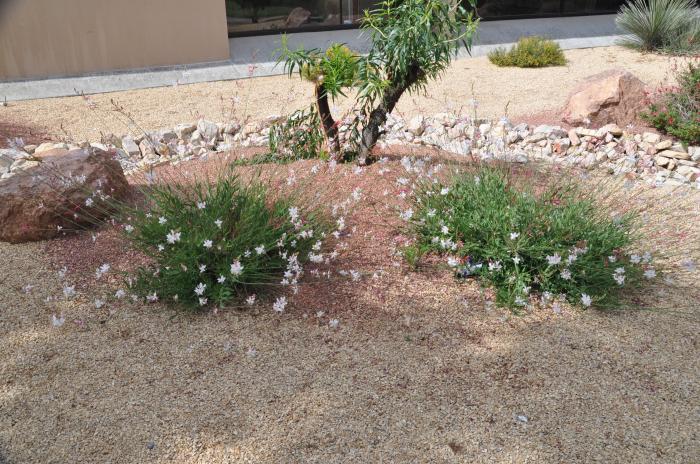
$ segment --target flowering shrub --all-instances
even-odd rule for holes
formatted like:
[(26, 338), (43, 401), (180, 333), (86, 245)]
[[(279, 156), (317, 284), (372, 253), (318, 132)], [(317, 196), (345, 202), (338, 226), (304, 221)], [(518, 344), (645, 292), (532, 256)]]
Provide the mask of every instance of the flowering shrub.
[(644, 276), (651, 278), (656, 274), (649, 254), (626, 256), (625, 251), (636, 239), (635, 216), (630, 214), (611, 219), (593, 200), (580, 197), (580, 192), (573, 186), (567, 188), (549, 187), (539, 193), (533, 188), (516, 189), (507, 173), (496, 168), (481, 168), (475, 174), (459, 174), (449, 186), (438, 182), (423, 183), (417, 191), (409, 221), (418, 239), (415, 246), (443, 254), (458, 277), (479, 276), (495, 286), (497, 302), (515, 309), (528, 304), (533, 291), (540, 291), (543, 301), (554, 304), (563, 299), (582, 306), (615, 307), (620, 305), (620, 289), (637, 286)]
[[(215, 182), (196, 182), (190, 185), (174, 183), (157, 184), (146, 190), (147, 204), (145, 208), (130, 211), (123, 230), (127, 238), (153, 260), (151, 265), (139, 269), (134, 289), (151, 301), (163, 300), (175, 302), (192, 309), (204, 307), (210, 304), (224, 305), (233, 301), (239, 303), (255, 301), (255, 291), (268, 289), (277, 284), (296, 286), (305, 262), (319, 260), (322, 241), (326, 234), (325, 222), (315, 211), (304, 209), (290, 198), (272, 195), (263, 183), (256, 181), (243, 181), (238, 176), (220, 176)], [(275, 303), (275, 310), (280, 311), (284, 309), (286, 298), (281, 296)]]
[(648, 112), (642, 114), (642, 118), (648, 121), (659, 130), (676, 137), (689, 144), (700, 144), (700, 65), (692, 62), (685, 67), (677, 71), (676, 79), (679, 85), (672, 87), (666, 87), (659, 90), (654, 102), (650, 106)]
[(509, 50), (502, 48), (498, 48), (488, 54), (489, 60), (494, 64), (500, 67), (509, 66), (528, 68), (552, 66), (561, 66), (566, 64), (566, 58), (558, 43), (539, 37), (524, 37), (519, 39), (518, 43)]

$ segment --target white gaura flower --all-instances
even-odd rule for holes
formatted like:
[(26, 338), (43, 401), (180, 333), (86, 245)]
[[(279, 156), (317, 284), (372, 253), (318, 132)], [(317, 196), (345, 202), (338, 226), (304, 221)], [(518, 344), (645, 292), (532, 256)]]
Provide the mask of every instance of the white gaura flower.
[(581, 296), (581, 303), (586, 307), (590, 307), (592, 303), (592, 299), (588, 294), (582, 293)]
[(194, 292), (197, 296), (202, 296), (204, 293), (206, 289), (207, 285), (201, 282), (195, 287)]
[(292, 222), (294, 222), (298, 220), (299, 218), (299, 211), (297, 207), (290, 207), (289, 210), (289, 215)]
[(459, 265), (459, 261), (457, 258), (450, 256), (449, 258), (448, 256), (447, 262), (450, 267), (456, 267)]
[(621, 286), (623, 286), (625, 281), (625, 275), (623, 274), (614, 274), (613, 277), (617, 284)]
[(32, 284), (28, 284), (23, 287), (24, 294), (25, 293), (30, 293), (33, 288), (33, 286)]
[(609, 256), (608, 257), (608, 261), (611, 263), (615, 263), (617, 261), (617, 257), (613, 255)]
[(278, 313), (280, 313), (284, 312), (284, 310), (287, 304), (287, 300), (285, 296), (280, 296), (282, 297), (277, 298), (273, 305), (273, 310)]
[(158, 297), (155, 291), (152, 293), (147, 295), (146, 297), (147, 301), (153, 303), (158, 301)]
[(630, 262), (632, 262), (634, 264), (638, 264), (641, 262), (641, 258), (639, 255), (635, 254), (634, 254), (630, 256)]
[(122, 289), (118, 289), (115, 293), (115, 298), (119, 299), (123, 298), (126, 294), (126, 292)]
[(65, 322), (65, 317), (62, 316), (64, 315), (58, 316), (55, 315), (57, 314), (52, 314), (52, 324), (54, 327), (58, 327), (62, 326)]
[(656, 277), (657, 275), (655, 269), (651, 268), (649, 269), (648, 269), (644, 272), (644, 276), (648, 279), (651, 279)]
[(221, 228), (223, 223), (224, 222), (220, 219), (218, 219), (214, 221), (215, 225), (219, 228)]
[(157, 247), (158, 251), (164, 251), (165, 247), (164, 245), (160, 244), (158, 244)]
[(435, 216), (436, 214), (436, 210), (434, 209), (429, 209), (426, 214), (427, 216), (427, 217), (431, 218)]
[(333, 329), (334, 329), (338, 328), (339, 324), (339, 320), (337, 319), (333, 319), (329, 321), (329, 327)]
[(443, 187), (440, 192), (441, 195), (447, 195), (449, 192), (449, 188), (447, 187)]
[(697, 268), (697, 266), (693, 259), (689, 258), (687, 258), (681, 262), (681, 265), (685, 268), (687, 272), (694, 272)]
[(255, 250), (258, 255), (262, 255), (265, 251), (265, 247), (264, 244), (255, 248)]
[(207, 304), (208, 300), (208, 298), (204, 297), (200, 297), (199, 300), (199, 305), (201, 306), (205, 306)]
[(104, 304), (104, 301), (100, 299), (95, 299), (94, 302), (94, 306), (95, 304), (96, 309), (100, 309)]
[(520, 257), (516, 255), (516, 256), (512, 258), (513, 262), (517, 265), (521, 262), (521, 258)]
[(351, 270), (350, 273), (352, 280), (356, 282), (360, 280), (361, 276), (361, 273), (355, 270)]
[(63, 289), (63, 293), (65, 297), (66, 298), (70, 298), (74, 296), (75, 296), (76, 292), (75, 291), (75, 286), (65, 286)]
[(254, 294), (247, 297), (246, 302), (248, 305), (252, 305), (255, 303), (256, 299), (256, 295)]
[(99, 279), (110, 270), (110, 265), (105, 263), (98, 267), (95, 273), (96, 280), (97, 279)]
[(443, 225), (441, 228), (441, 230), (442, 234), (447, 235), (449, 233), (449, 229), (448, 227)]
[(410, 220), (412, 218), (413, 214), (413, 210), (410, 208), (400, 213), (400, 218), (406, 221)]
[(572, 277), (571, 271), (569, 269), (565, 269), (560, 272), (560, 277), (564, 280), (570, 280)]
[(164, 217), (162, 216), (158, 218), (158, 221), (160, 225), (163, 225), (167, 223), (167, 219)]
[(206, 207), (206, 202), (197, 202), (197, 208), (201, 210), (205, 209)]
[(130, 224), (126, 224), (128, 225), (125, 225), (124, 230), (128, 233), (130, 233), (134, 231), (134, 227)]
[(226, 277), (222, 275), (221, 275), (217, 278), (217, 282), (220, 284), (222, 284), (226, 281)]
[(200, 274), (201, 273), (204, 273), (206, 271), (207, 267), (205, 264), (202, 264), (198, 266)]
[(87, 207), (91, 207), (94, 203), (93, 199), (91, 198), (87, 198), (85, 201), (85, 206)]
[(203, 247), (209, 249), (213, 246), (213, 241), (211, 240), (205, 240), (203, 243)]
[(230, 271), (231, 275), (237, 276), (241, 274), (245, 266), (241, 265), (240, 261), (235, 261), (235, 262), (231, 264)]
[(617, 267), (614, 272), (616, 273), (614, 274), (625, 274), (625, 268), (623, 267)]
[(510, 238), (511, 240), (515, 240), (521, 235), (517, 232), (511, 232), (510, 234)]
[(561, 263), (561, 256), (557, 253), (553, 254), (555, 255), (548, 255), (546, 258), (548, 262), (549, 265), (553, 266), (557, 265)]
[(181, 232), (177, 232), (173, 230), (171, 230), (169, 234), (168, 233), (166, 237), (168, 245), (169, 244), (174, 244), (179, 241), (180, 241), (181, 236)]
[(488, 267), (489, 271), (500, 271), (502, 268), (502, 266), (500, 262), (498, 261), (494, 262), (489, 262)]

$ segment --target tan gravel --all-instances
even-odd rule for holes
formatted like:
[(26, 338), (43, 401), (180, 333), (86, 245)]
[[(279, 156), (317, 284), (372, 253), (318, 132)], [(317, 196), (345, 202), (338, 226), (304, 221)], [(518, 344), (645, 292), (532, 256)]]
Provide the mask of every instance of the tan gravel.
[[(226, 81), (92, 95), (89, 100), (98, 108), (91, 111), (82, 97), (58, 98), (11, 103), (9, 107), (0, 109), (0, 119), (24, 125), (42, 128), (55, 136), (69, 135), (73, 139), (98, 140), (100, 133), (127, 133), (127, 123), (112, 111), (112, 98), (128, 112), (140, 126), (148, 130), (170, 127), (202, 117), (217, 121), (227, 120), (232, 114), (240, 118), (248, 116), (258, 119), (273, 114), (284, 114), (311, 104), (312, 89), (309, 84), (282, 76), (239, 81)], [(497, 118), (503, 115), (508, 102), (508, 115), (517, 116), (555, 109), (562, 105), (571, 89), (584, 78), (611, 68), (624, 68), (653, 86), (664, 80), (675, 59), (663, 56), (645, 55), (619, 47), (597, 48), (565, 51), (568, 61), (568, 66), (539, 69), (497, 68), (484, 57), (457, 60), (440, 81), (429, 84), (426, 95), (405, 96), (397, 110), (405, 115), (439, 113), (447, 110), (473, 112), (469, 102), (474, 96), (478, 103), (477, 116)], [(346, 102), (338, 102), (339, 112), (348, 108)], [(238, 97), (238, 103), (232, 104), (233, 97)]]
[[(457, 282), (446, 272), (428, 266), (417, 273), (393, 264), (388, 245), (399, 231), (389, 218), (393, 203), (380, 193), (393, 185), (400, 169), (398, 162), (372, 166), (359, 176), (343, 165), (344, 196), (359, 185), (368, 199), (348, 224), (359, 228), (339, 266), (355, 266), (354, 257), (363, 256), (365, 276), (359, 283), (342, 280), (304, 286), (285, 315), (275, 317), (266, 306), (257, 313), (226, 311), (192, 316), (177, 314), (161, 306), (115, 305), (97, 311), (88, 300), (106, 289), (80, 283), (76, 302), (44, 301), (61, 292), (62, 283), (50, 263), (79, 261), (89, 272), (118, 247), (85, 236), (30, 245), (0, 245), (0, 462), (223, 463), (339, 463), (343, 462), (520, 463), (531, 462), (686, 463), (700, 454), (697, 425), (700, 362), (697, 278), (651, 296), (680, 311), (584, 312), (566, 309), (561, 316), (540, 308), (517, 317), (493, 306), (475, 282)], [(660, 244), (692, 250), (698, 227), (697, 207), (693, 216), (665, 206), (653, 209), (669, 233)], [(57, 329), (50, 324), (51, 313), (65, 313), (66, 323)], [(684, 217), (692, 235), (673, 224)], [(310, 163), (288, 166), (300, 175)], [(328, 328), (330, 317), (341, 320), (338, 330)], [(76, 281), (73, 263), (65, 282)], [(381, 265), (383, 271), (376, 280), (370, 274)], [(28, 294), (21, 289), (28, 283), (36, 285)], [(663, 206), (672, 199), (657, 197)], [(382, 167), (392, 171), (380, 177)], [(697, 197), (686, 198), (697, 206)]]

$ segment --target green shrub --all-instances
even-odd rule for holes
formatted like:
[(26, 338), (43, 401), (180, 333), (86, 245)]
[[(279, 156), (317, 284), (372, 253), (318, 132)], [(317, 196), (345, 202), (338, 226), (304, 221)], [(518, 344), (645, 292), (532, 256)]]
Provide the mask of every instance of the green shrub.
[(527, 68), (566, 65), (566, 59), (560, 47), (556, 42), (539, 37), (525, 37), (520, 39), (509, 51), (503, 48), (499, 48), (489, 53), (488, 57), (491, 62), (498, 66), (513, 66)]
[(324, 235), (324, 222), (316, 212), (305, 210), (291, 198), (272, 195), (260, 180), (244, 181), (234, 175), (221, 176), (212, 182), (196, 182), (192, 184), (162, 183), (146, 189), (146, 207), (129, 211), (124, 227), (125, 237), (152, 260), (150, 264), (139, 269), (134, 287), (135, 291), (153, 301), (157, 299), (177, 303), (189, 309), (197, 309), (210, 305), (241, 304), (255, 291), (272, 289), (280, 283), (294, 285), (305, 261), (319, 259), (321, 242)]
[(427, 246), (433, 251), (447, 256), (458, 277), (479, 276), (494, 286), (498, 303), (516, 309), (527, 304), (533, 291), (540, 292), (544, 301), (552, 302), (563, 298), (574, 304), (604, 308), (619, 307), (621, 290), (637, 286), (645, 275), (650, 278), (655, 275), (650, 256), (627, 256), (623, 254), (636, 239), (636, 218), (632, 213), (612, 219), (596, 202), (574, 186), (555, 186), (537, 190), (531, 186), (515, 187), (513, 178), (503, 169), (485, 167), (472, 174), (458, 174), (449, 186), (441, 183), (425, 183), (418, 190), (410, 217), (411, 227), (417, 238), (418, 246)]
[(678, 86), (662, 88), (647, 112), (641, 114), (642, 118), (648, 121), (656, 128), (661, 131), (678, 138), (684, 142), (693, 145), (700, 144), (700, 64), (689, 63), (685, 68), (680, 69), (676, 76)]
[(323, 157), (323, 149), (324, 135), (320, 127), (320, 119), (315, 107), (311, 106), (308, 110), (299, 110), (290, 115), (284, 122), (275, 124), (270, 129), (268, 146), (273, 159), (287, 161)]
[(616, 19), (616, 25), (627, 35), (622, 41), (623, 45), (644, 51), (656, 51), (674, 53), (691, 53), (700, 49), (700, 11), (697, 7), (695, 0), (633, 0), (621, 7)]

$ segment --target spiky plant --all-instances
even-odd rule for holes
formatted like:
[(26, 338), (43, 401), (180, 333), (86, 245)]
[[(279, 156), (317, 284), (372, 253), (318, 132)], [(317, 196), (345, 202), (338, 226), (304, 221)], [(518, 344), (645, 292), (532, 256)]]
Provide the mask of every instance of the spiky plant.
[(468, 0), (470, 11), (465, 10), (460, 0), (385, 0), (374, 10), (365, 12), (361, 27), (371, 36), (372, 46), (367, 57), (360, 61), (359, 98), (364, 118), (359, 145), (359, 161), (368, 161), (372, 150), (380, 135), (380, 128), (405, 92), (421, 91), (429, 81), (436, 78), (447, 69), (461, 44), (469, 53), (479, 20), (475, 17), (476, 0)]
[(339, 152), (336, 124), (328, 109), (328, 96), (335, 99), (348, 87), (356, 87), (360, 117), (353, 123), (352, 138), (356, 145), (360, 162), (371, 162), (370, 154), (380, 135), (380, 129), (404, 93), (423, 90), (429, 81), (438, 77), (449, 66), (461, 45), (469, 52), (479, 20), (475, 15), (476, 0), (467, 0), (471, 10), (464, 9), (461, 0), (384, 0), (373, 10), (366, 10), (361, 25), (371, 38), (371, 47), (368, 54), (361, 58), (340, 44), (334, 44), (324, 54), (317, 49), (290, 51), (284, 39), (278, 60), (285, 63), (285, 70), (291, 76), (294, 72), (315, 83), (318, 109), (331, 152)]
[(329, 104), (329, 99), (334, 100), (340, 96), (345, 96), (344, 90), (354, 86), (357, 80), (358, 68), (358, 55), (343, 44), (334, 43), (324, 53), (317, 49), (307, 50), (300, 48), (296, 50), (289, 50), (286, 36), (283, 36), (281, 49), (279, 51), (279, 62), (284, 62), (285, 72), (290, 76), (297, 72), (301, 78), (313, 83), (315, 87), (316, 105), (320, 119), (331, 153), (338, 156), (340, 149), (337, 124), (332, 115)]
[(656, 51), (676, 53), (686, 53), (700, 50), (700, 11), (694, 0), (633, 0), (621, 7), (616, 19), (616, 24), (627, 36), (620, 42), (626, 46), (644, 51)]

